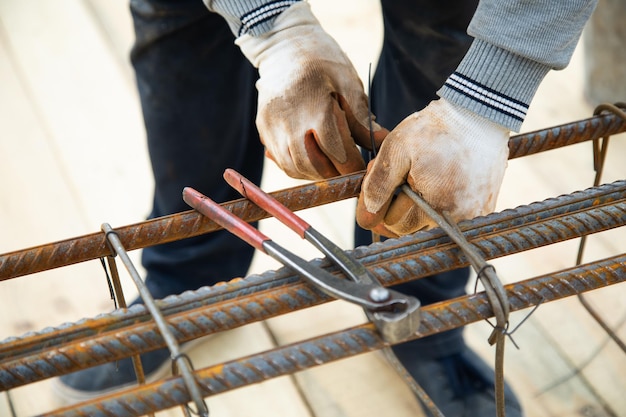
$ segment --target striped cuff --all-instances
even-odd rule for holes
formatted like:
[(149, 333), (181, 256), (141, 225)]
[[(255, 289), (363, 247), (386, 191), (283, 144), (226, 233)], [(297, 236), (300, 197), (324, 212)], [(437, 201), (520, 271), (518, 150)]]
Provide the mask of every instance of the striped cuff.
[(210, 10), (219, 14), (227, 21), (234, 35), (237, 37), (248, 34), (252, 36), (259, 36), (271, 29), (277, 16), (294, 4), (302, 0), (281, 0), (269, 1), (239, 0), (241, 1), (215, 0), (211, 1), (205, 0), (205, 3)]
[(439, 96), (449, 101), (474, 112), (518, 133), (526, 116), (529, 105), (540, 84), (550, 68), (544, 65), (509, 52), (486, 42), (476, 39), (458, 68), (446, 81), (444, 85), (438, 92)]
[(257, 36), (270, 30), (276, 17), (292, 5), (299, 2), (299, 0), (289, 0), (285, 1), (273, 1), (251, 10), (240, 17), (241, 26), (238, 32), (237, 37), (247, 34), (254, 36)]

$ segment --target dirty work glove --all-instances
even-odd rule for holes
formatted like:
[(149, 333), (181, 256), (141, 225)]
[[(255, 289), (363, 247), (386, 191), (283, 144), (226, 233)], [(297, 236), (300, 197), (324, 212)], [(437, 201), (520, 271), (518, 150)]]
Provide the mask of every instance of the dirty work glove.
[(369, 164), (357, 205), (357, 220), (360, 226), (390, 237), (411, 233), (436, 224), (403, 193), (396, 194), (397, 188), (405, 182), (439, 212), (447, 210), (456, 222), (493, 212), (507, 164), (509, 129), (442, 99), (432, 102), (424, 109), (407, 117), (387, 136), (376, 158)]
[[(260, 36), (243, 35), (236, 40), (243, 53), (259, 71), (260, 78), (256, 85), (259, 95), (256, 124), (268, 156), (291, 177), (307, 179), (321, 179), (365, 169), (365, 165), (355, 142), (370, 149), (367, 101), (362, 84), (352, 64), (336, 42), (324, 31), (312, 13), (308, 2), (299, 2), (288, 8), (276, 20), (272, 30)], [(388, 132), (375, 125), (376, 139), (381, 140)]]

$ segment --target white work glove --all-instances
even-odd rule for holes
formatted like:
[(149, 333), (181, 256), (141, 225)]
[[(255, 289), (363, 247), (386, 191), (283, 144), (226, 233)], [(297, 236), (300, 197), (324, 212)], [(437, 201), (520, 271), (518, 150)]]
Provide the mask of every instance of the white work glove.
[(436, 225), (424, 212), (418, 209), (410, 198), (403, 193), (396, 193), (397, 188), (405, 182), (439, 212), (446, 210), (456, 222), (493, 212), (507, 164), (509, 130), (485, 118), (442, 99), (432, 102), (424, 109), (407, 117), (386, 137), (376, 158), (369, 164), (357, 205), (357, 220), (360, 226), (388, 237), (403, 235)]
[[(256, 84), (259, 94), (256, 124), (267, 155), (292, 178), (321, 179), (365, 169), (365, 164), (355, 143), (370, 148), (367, 100), (362, 84), (352, 64), (336, 42), (324, 31), (312, 13), (308, 2), (300, 2), (291, 6), (278, 17), (272, 30), (258, 37), (243, 35), (235, 41), (253, 65), (259, 69), (260, 78)], [(389, 132), (374, 124), (378, 142)]]

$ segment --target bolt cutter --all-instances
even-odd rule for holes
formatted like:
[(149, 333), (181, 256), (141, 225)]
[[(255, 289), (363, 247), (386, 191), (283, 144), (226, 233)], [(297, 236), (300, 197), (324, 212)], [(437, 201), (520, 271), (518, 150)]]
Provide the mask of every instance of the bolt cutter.
[(358, 260), (344, 251), (285, 206), (234, 170), (228, 168), (224, 174), (225, 180), (245, 197), (276, 218), (314, 246), (324, 254), (348, 276), (350, 280), (338, 278), (327, 271), (304, 260), (281, 246), (252, 226), (204, 195), (187, 186), (183, 191), (183, 200), (199, 212), (237, 236), (255, 248), (272, 257), (299, 274), (316, 287), (330, 296), (356, 304), (363, 308), (367, 316), (377, 327), (384, 339), (390, 343), (400, 342), (415, 333), (419, 324), (419, 312), (420, 302), (415, 298), (382, 286)]

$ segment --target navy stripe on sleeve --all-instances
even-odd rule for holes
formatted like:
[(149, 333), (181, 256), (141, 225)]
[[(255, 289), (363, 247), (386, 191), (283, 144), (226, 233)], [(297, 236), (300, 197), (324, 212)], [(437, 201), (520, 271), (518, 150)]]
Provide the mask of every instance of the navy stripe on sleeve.
[(462, 74), (455, 72), (445, 81), (445, 86), (483, 105), (493, 109), (517, 120), (523, 121), (527, 113), (529, 105), (514, 99), (497, 91), (483, 85)]
[(248, 12), (240, 18), (242, 25), (239, 31), (239, 36), (246, 34), (257, 26), (277, 16), (292, 5), (299, 2), (301, 0), (278, 0), (269, 2), (259, 7)]

